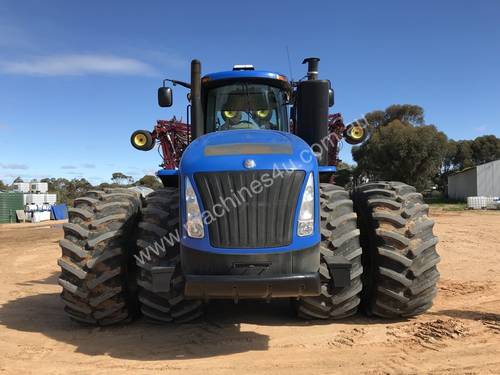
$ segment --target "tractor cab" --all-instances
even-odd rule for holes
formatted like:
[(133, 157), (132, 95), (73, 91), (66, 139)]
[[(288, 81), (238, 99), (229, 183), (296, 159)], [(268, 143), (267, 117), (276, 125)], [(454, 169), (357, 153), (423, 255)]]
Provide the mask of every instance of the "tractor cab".
[(205, 133), (226, 130), (255, 129), (275, 130), (289, 132), (289, 125), (287, 107), (291, 99), (292, 88), (286, 77), (280, 74), (264, 71), (255, 71), (252, 66), (235, 66), (232, 71), (223, 72), (207, 75), (202, 78), (202, 105), (204, 114), (204, 127)]
[[(178, 121), (175, 117), (169, 121), (159, 120), (153, 132), (138, 130), (132, 134), (131, 142), (134, 147), (143, 151), (151, 150), (158, 141), (164, 161), (158, 174), (164, 183), (176, 182), (168, 176), (176, 176), (182, 155), (189, 144), (200, 136), (220, 131), (239, 130), (268, 130), (294, 134), (308, 144), (317, 155), (318, 163), (326, 173), (331, 173), (337, 164), (338, 142), (343, 136), (350, 143), (361, 143), (367, 134), (361, 126), (345, 127), (339, 114), (328, 115), (329, 109), (334, 103), (334, 96), (330, 81), (318, 79), (318, 58), (311, 57), (304, 60), (302, 64), (307, 64), (308, 70), (306, 76), (298, 81), (289, 81), (287, 77), (279, 73), (255, 69), (250, 65), (235, 65), (231, 71), (224, 71), (201, 76), (201, 63), (197, 60), (193, 60), (191, 66), (191, 79), (190, 83), (166, 78), (158, 91), (158, 102), (161, 107), (170, 107), (173, 102), (172, 88), (165, 86), (167, 82), (189, 89), (188, 98), (189, 102), (187, 122)], [(357, 130), (357, 140), (351, 136), (352, 129)]]

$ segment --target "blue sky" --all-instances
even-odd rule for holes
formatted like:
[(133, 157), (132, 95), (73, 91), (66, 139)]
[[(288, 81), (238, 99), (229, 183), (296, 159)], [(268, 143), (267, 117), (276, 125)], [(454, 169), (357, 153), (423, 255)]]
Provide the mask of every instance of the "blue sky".
[[(185, 89), (175, 87), (175, 106), (169, 109), (159, 109), (156, 103), (156, 90), (164, 77), (189, 80), (189, 62), (193, 57), (202, 60), (204, 73), (230, 69), (233, 64), (250, 63), (261, 69), (274, 70), (289, 75), (286, 45), (289, 49), (294, 79), (302, 76), (306, 68), (300, 64), (305, 56), (321, 57), (320, 76), (332, 80), (336, 93), (335, 112), (341, 112), (348, 121), (373, 110), (397, 103), (419, 104), (426, 110), (426, 122), (434, 124), (452, 139), (469, 139), (484, 134), (500, 134), (500, 2), (496, 1), (317, 1), (245, 1), (176, 2), (156, 1), (73, 1), (5, 0), (0, 3), (0, 179), (9, 182), (20, 174), (24, 179), (57, 176), (70, 178), (83, 176), (95, 183), (109, 180), (112, 172), (121, 171), (138, 178), (157, 169), (160, 159), (155, 151), (137, 152), (129, 145), (129, 136), (136, 129), (151, 129), (156, 119), (185, 115)], [(350, 148), (346, 145), (340, 154), (344, 160), (351, 161)]]

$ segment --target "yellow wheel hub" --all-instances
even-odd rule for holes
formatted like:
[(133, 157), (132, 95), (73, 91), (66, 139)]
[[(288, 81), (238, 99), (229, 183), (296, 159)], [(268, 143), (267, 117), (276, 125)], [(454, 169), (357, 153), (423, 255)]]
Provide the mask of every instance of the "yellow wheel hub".
[(364, 130), (363, 128), (359, 126), (356, 126), (352, 128), (351, 132), (351, 136), (352, 138), (357, 140), (361, 139), (364, 135)]
[(134, 144), (140, 147), (144, 146), (147, 143), (147, 139), (145, 135), (143, 134), (136, 134), (134, 138)]

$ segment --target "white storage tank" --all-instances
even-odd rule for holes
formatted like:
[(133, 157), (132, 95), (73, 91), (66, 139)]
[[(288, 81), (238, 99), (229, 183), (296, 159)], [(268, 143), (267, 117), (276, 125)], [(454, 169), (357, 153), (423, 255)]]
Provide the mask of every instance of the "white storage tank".
[(30, 183), (30, 191), (34, 193), (47, 193), (48, 189), (48, 183), (44, 182), (32, 182), (34, 183)]
[(32, 222), (35, 223), (43, 221), (47, 221), (50, 220), (50, 211), (46, 211), (40, 212), (42, 211), (36, 211), (38, 212), (33, 212), (32, 217)]
[(467, 197), (467, 207), (470, 209), (484, 209), (489, 207), (493, 204), (498, 200), (498, 197), (472, 196), (474, 197)]
[(483, 204), (485, 200), (484, 197), (479, 197), (476, 196), (472, 197), (467, 197), (467, 208), (470, 209), (481, 209), (484, 207)]
[(479, 203), (481, 207), (482, 208), (486, 208), (487, 202), (487, 197), (482, 196), (477, 198), (479, 198)]
[(56, 204), (57, 200), (57, 196), (56, 194), (52, 194), (46, 193), (45, 196), (45, 202), (43, 203), (47, 203), (51, 205), (52, 205)]
[(24, 204), (34, 204), (41, 205), (45, 203), (52, 204), (50, 205), (56, 204), (57, 198), (56, 194), (52, 194), (46, 193), (45, 194), (27, 193), (28, 194), (24, 194)]
[(14, 187), (14, 191), (19, 192), (28, 193), (30, 190), (30, 183), (20, 182), (18, 183), (13, 183), (12, 186)]

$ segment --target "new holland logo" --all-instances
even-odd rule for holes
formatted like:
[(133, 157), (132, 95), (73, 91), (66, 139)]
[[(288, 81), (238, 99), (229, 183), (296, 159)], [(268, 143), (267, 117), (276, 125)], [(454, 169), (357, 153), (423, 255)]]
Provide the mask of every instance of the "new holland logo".
[(243, 166), (247, 169), (250, 169), (255, 168), (256, 164), (254, 160), (252, 159), (247, 159), (243, 162)]

